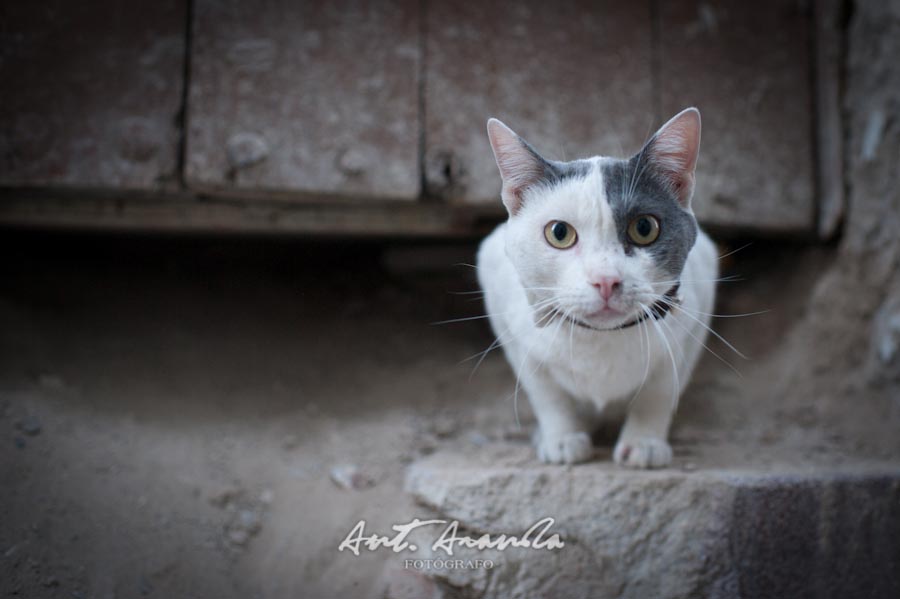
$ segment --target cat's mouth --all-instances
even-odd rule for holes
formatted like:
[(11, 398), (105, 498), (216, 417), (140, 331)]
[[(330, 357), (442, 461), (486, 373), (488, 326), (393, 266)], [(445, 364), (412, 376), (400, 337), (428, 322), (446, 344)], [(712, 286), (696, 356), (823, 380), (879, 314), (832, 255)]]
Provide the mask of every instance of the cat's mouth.
[(577, 318), (570, 316), (565, 316), (564, 319), (569, 322), (582, 328), (595, 331), (609, 331), (616, 330), (622, 328), (622, 325), (614, 326), (596, 326), (583, 321)]
[[(581, 318), (574, 316), (570, 312), (561, 311), (563, 318), (571, 323), (583, 328), (596, 331), (606, 331), (626, 329), (636, 325), (648, 319), (659, 320), (663, 318), (674, 308), (680, 304), (678, 293), (681, 283), (676, 283), (662, 298), (648, 307), (641, 304), (636, 308), (628, 312), (613, 308), (607, 305), (600, 309), (586, 314)], [(599, 318), (605, 321), (598, 324), (586, 321), (582, 318)]]

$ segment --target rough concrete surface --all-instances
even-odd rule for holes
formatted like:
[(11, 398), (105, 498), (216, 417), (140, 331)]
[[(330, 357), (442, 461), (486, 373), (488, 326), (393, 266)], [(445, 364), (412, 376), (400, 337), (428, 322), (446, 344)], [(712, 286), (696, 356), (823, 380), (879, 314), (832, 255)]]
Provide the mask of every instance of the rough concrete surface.
[[(723, 285), (718, 313), (742, 313), (767, 307), (775, 288), (786, 295), (777, 310), (757, 317), (722, 319), (718, 331), (752, 357), (742, 361), (717, 342), (709, 346), (741, 372), (740, 376), (709, 352), (684, 400), (673, 430), (674, 465), (664, 472), (632, 473), (609, 464), (616, 427), (599, 432), (597, 462), (573, 469), (537, 466), (527, 440), (534, 422), (524, 399), (512, 401), (515, 382), (502, 356), (494, 352), (473, 373), (473, 359), (493, 341), (483, 319), (436, 326), (437, 321), (479, 314), (477, 295), (454, 295), (475, 289), (470, 267), (475, 245), (451, 246), (192, 240), (6, 234), (0, 289), (0, 422), (7, 442), (0, 444), (0, 580), (6, 593), (26, 597), (383, 597), (386, 588), (394, 596), (467, 596), (481, 588), (521, 589), (520, 597), (541, 597), (547, 568), (582, 568), (579, 578), (558, 580), (576, 598), (587, 588), (626, 596), (671, 583), (669, 595), (748, 582), (731, 578), (727, 560), (711, 557), (715, 572), (701, 567), (697, 551), (725, 547), (758, 570), (776, 550), (752, 533), (757, 526), (778, 527), (767, 515), (773, 501), (751, 484), (755, 477), (782, 475), (797, 481), (864, 480), (864, 486), (812, 494), (813, 503), (830, 498), (836, 507), (822, 507), (797, 529), (804, 554), (813, 528), (836, 525), (845, 546), (859, 544), (881, 562), (889, 549), (877, 544), (897, 516), (889, 508), (893, 481), (877, 494), (864, 474), (894, 474), (900, 458), (895, 422), (874, 422), (860, 435), (850, 416), (858, 404), (846, 401), (840, 418), (783, 413), (783, 398), (771, 394), (772, 371), (762, 357), (776, 349), (802, 311), (805, 290), (831, 259), (831, 250), (757, 243), (726, 259), (725, 271), (747, 279)], [(442, 510), (475, 527), (521, 532), (516, 513), (525, 504), (523, 514), (556, 516), (569, 539), (560, 559), (523, 568), (513, 553), (505, 554), (493, 579), (447, 587), (437, 573), (403, 569), (405, 558), (426, 556), (380, 550), (356, 556), (336, 548), (361, 518), (372, 533)], [(741, 530), (733, 526), (739, 503), (759, 520)], [(608, 501), (617, 519), (603, 520), (601, 504)], [(634, 587), (637, 571), (658, 572)], [(712, 516), (698, 524), (695, 502)], [(428, 472), (440, 472), (437, 487), (423, 477)], [(793, 506), (794, 495), (775, 504)]]
[[(566, 546), (556, 551), (514, 547), (502, 551), (456, 550), (453, 559), (491, 559), (498, 565), (492, 569), (435, 568), (431, 574), (448, 590), (447, 596), (465, 596), (460, 589), (484, 597), (891, 597), (900, 592), (900, 466), (894, 463), (831, 467), (706, 468), (703, 456), (693, 456), (691, 467), (655, 472), (628, 472), (604, 462), (566, 469), (536, 465), (527, 447), (497, 447), (475, 451), (458, 451), (425, 458), (410, 469), (406, 488), (444, 519), (458, 521), (462, 531), (476, 539), (484, 533), (520, 535), (545, 517), (555, 518), (550, 531), (560, 533)], [(450, 559), (440, 546), (429, 556)]]

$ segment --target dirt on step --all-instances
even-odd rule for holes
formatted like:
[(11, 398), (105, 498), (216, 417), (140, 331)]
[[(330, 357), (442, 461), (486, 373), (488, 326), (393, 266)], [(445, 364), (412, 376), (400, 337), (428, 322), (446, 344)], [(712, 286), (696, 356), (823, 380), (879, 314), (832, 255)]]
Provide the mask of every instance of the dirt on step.
[[(483, 319), (440, 325), (434, 322), (477, 315), (481, 310), (472, 269), (454, 264), (473, 262), (475, 244), (443, 245), (101, 237), (24, 234), (5, 236), (0, 288), (0, 463), (0, 591), (23, 597), (379, 597), (383, 590), (376, 582), (385, 566), (401, 559), (388, 550), (355, 556), (337, 546), (360, 519), (381, 532), (424, 513), (402, 489), (407, 464), (440, 448), (528, 443), (531, 420), (526, 401), (518, 401), (519, 429), (512, 397), (515, 382), (500, 352), (493, 352), (474, 370), (475, 359), (494, 340)], [(750, 250), (731, 267), (752, 280), (723, 285), (718, 311), (740, 313), (764, 310), (779, 277), (793, 288), (775, 315), (720, 321), (719, 332), (755, 359), (741, 360), (715, 339), (709, 347), (739, 371), (709, 353), (705, 357), (673, 430), (677, 469), (794, 463), (800, 465), (898, 457), (897, 440), (853, 437), (837, 420), (822, 421), (816, 414), (785, 414), (783, 401), (765, 396), (779, 342), (802, 303), (803, 281), (825, 257), (805, 251), (793, 268), (754, 282), (753, 273), (771, 262), (773, 253)]]

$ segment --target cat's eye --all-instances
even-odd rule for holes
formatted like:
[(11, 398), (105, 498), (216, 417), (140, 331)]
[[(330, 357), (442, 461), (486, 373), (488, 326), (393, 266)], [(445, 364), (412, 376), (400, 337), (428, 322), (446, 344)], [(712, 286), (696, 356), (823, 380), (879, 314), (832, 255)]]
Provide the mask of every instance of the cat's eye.
[(632, 220), (628, 227), (627, 231), (628, 235), (632, 242), (638, 245), (648, 245), (654, 242), (658, 238), (660, 231), (660, 225), (658, 219), (651, 215), (641, 215)]
[(577, 233), (574, 227), (567, 223), (562, 221), (552, 221), (545, 226), (544, 233), (546, 239), (551, 246), (558, 249), (567, 249), (573, 246), (577, 240)]

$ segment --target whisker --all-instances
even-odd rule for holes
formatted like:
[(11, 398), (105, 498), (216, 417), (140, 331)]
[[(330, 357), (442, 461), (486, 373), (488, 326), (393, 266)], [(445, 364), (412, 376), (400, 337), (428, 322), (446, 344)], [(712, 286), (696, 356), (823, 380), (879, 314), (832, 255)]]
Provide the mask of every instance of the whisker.
[(730, 348), (731, 350), (744, 359), (749, 359), (748, 357), (738, 350), (729, 342), (723, 337), (695, 316), (688, 311), (684, 310), (681, 310), (682, 313), (696, 322)]
[(480, 357), (480, 358), (473, 369), (473, 375), (474, 372), (489, 352), (504, 345), (501, 341), (501, 336), (497, 336), (494, 340), (487, 349), (486, 349), (461, 360), (457, 365), (461, 365), (467, 362)]
[(484, 314), (475, 316), (444, 320), (430, 323), (432, 325), (440, 325), (479, 320), (491, 318), (492, 314)]
[[(525, 364), (536, 342), (541, 337), (535, 334), (534, 338), (525, 353), (519, 367), (516, 371), (516, 384), (514, 389), (513, 398), (515, 418), (517, 427), (521, 430), (521, 423), (518, 411), (518, 395), (521, 384), (521, 373), (525, 367)], [(548, 313), (552, 316), (556, 311), (556, 307)]]
[(645, 294), (652, 299), (665, 303), (672, 307), (677, 307), (697, 315), (706, 316), (714, 318), (738, 318), (761, 315), (769, 313), (773, 310), (768, 309), (754, 312), (739, 314), (718, 314), (708, 313), (698, 310), (692, 308), (688, 308), (682, 304), (673, 301), (668, 297), (664, 295), (652, 294)]
[(700, 311), (691, 309), (691, 311), (697, 314), (714, 318), (738, 318), (761, 315), (766, 314), (772, 311), (768, 309), (754, 312), (739, 314), (715, 314), (707, 313)]
[[(478, 361), (473, 368), (472, 372), (470, 373), (469, 380), (471, 380), (478, 368), (490, 352), (500, 347), (502, 347), (507, 344), (500, 340), (505, 336), (510, 333), (510, 327), (507, 327), (505, 331), (500, 334), (491, 344), (487, 349), (471, 356), (459, 362), (459, 365), (478, 357)], [(550, 314), (546, 314), (538, 321), (538, 325), (545, 320)]]
[[(473, 368), (469, 376), (469, 381), (471, 381), (480, 366), (491, 351), (499, 347), (503, 347), (506, 343), (501, 342), (502, 335), (496, 338), (488, 348), (479, 354), (480, 356)], [(466, 360), (467, 361), (475, 357), (474, 355)], [(509, 332), (508, 328), (504, 334)]]
[[(515, 309), (503, 312), (479, 315), (439, 321), (429, 323), (433, 326), (478, 320), (489, 318), (496, 316), (500, 316), (509, 314), (515, 311)], [(547, 306), (556, 301), (556, 298), (549, 298), (533, 304), (532, 308), (536, 310)]]
[(720, 256), (717, 258), (720, 260), (727, 257), (732, 255), (754, 244), (753, 243), (752, 241), (738, 248)]
[(678, 283), (705, 283), (712, 282), (716, 283), (721, 282), (735, 282), (744, 281), (744, 279), (738, 275), (728, 275), (728, 276), (711, 279), (678, 279), (672, 280), (654, 281), (655, 284), (664, 285), (666, 284), (671, 285)]
[(659, 319), (658, 322), (671, 334), (673, 343), (675, 344), (680, 354), (681, 359), (678, 361), (683, 362), (685, 356), (684, 347), (678, 337), (669, 325), (667, 321), (669, 319)]
[(637, 158), (637, 163), (632, 171), (631, 181), (629, 185), (628, 192), (626, 199), (626, 203), (630, 203), (637, 185), (650, 163), (650, 160), (644, 160), (644, 153), (645, 148), (642, 148)]
[[(631, 405), (638, 396), (642, 390), (649, 376), (650, 358), (651, 358), (650, 351), (651, 350), (648, 330), (648, 326), (645, 320), (641, 320), (638, 324), (639, 328), (639, 335), (641, 354), (645, 356), (645, 370), (640, 384), (628, 402), (629, 406)], [(646, 353), (644, 347), (644, 341), (645, 335), (647, 340)]]
[(649, 314), (649, 308), (643, 305), (640, 306), (647, 312), (651, 319), (650, 321), (658, 332), (665, 345), (670, 358), (673, 369), (674, 386), (673, 393), (673, 408), (677, 406), (678, 402), (678, 398), (680, 391), (680, 385), (677, 367), (673, 352), (663, 330), (659, 325), (659, 321), (655, 319), (652, 319), (652, 314)]
[(680, 325), (684, 330), (684, 331), (709, 352), (726, 365), (741, 378), (743, 378), (743, 376), (737, 368), (710, 348), (691, 332), (690, 328), (676, 318), (672, 319)]
[(570, 362), (574, 364), (574, 349), (573, 344), (574, 330), (576, 326), (575, 323), (570, 321), (569, 324), (569, 335), (570, 357)]

